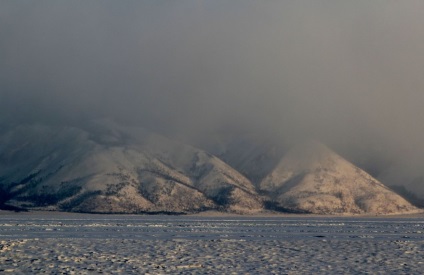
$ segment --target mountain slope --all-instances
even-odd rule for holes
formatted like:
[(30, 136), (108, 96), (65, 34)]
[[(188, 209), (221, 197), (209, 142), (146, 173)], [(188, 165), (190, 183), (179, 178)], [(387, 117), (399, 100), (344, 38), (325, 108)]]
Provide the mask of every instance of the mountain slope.
[(20, 126), (10, 130), (0, 137), (0, 185), (2, 190), (0, 204), (5, 203), (23, 206), (71, 211), (132, 213), (147, 212), (190, 212), (211, 209), (234, 212), (247, 212), (262, 210), (262, 202), (253, 185), (243, 176), (217, 158), (193, 147), (181, 144), (139, 128), (123, 128), (108, 122), (95, 122), (85, 128), (59, 127), (49, 127), (40, 125)]
[(294, 148), (286, 154), (274, 170), (261, 181), (260, 188), (264, 193), (268, 195), (276, 206), (290, 211), (329, 214), (343, 213), (360, 214), (366, 213), (381, 214), (401, 213), (417, 210), (411, 204), (365, 172), (347, 161), (320, 143), (309, 141)]
[(2, 131), (0, 135), (0, 206), (86, 212), (119, 213), (183, 213), (196, 212), (208, 209), (240, 213), (250, 213), (264, 210), (264, 199), (270, 208), (285, 211), (327, 214), (386, 214), (411, 212), (417, 209), (368, 174), (317, 142), (308, 142), (295, 147), (281, 158), (282, 152), (270, 143), (256, 146), (254, 140), (236, 141), (232, 144), (223, 146), (222, 154), (228, 162), (250, 178), (255, 184), (220, 159), (202, 150), (174, 141), (141, 128), (122, 127), (107, 121), (96, 121), (81, 127), (58, 127), (38, 125), (22, 125)]

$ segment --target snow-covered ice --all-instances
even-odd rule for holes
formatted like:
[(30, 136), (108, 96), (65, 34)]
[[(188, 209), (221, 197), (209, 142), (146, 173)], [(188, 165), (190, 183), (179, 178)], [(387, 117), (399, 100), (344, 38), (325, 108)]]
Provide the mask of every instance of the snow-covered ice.
[(206, 217), (186, 216), (88, 215), (50, 213), (0, 214), (0, 269), (4, 272), (11, 272), (15, 274), (41, 273), (90, 274), (101, 272), (110, 273), (190, 274), (194, 273), (255, 274), (302, 274), (309, 273), (334, 274), (345, 273), (420, 274), (424, 268), (424, 218), (367, 217), (269, 216), (265, 217), (243, 216)]

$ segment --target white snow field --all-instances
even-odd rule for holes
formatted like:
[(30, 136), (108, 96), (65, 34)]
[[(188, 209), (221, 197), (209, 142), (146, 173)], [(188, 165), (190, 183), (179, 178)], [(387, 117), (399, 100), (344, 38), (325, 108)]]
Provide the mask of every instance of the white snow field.
[(392, 217), (330, 217), (289, 215), (285, 216), (152, 216), (130, 215), (99, 215), (52, 213), (22, 213), (0, 212), (0, 273), (25, 274), (183, 274), (422, 274), (424, 267), (424, 219), (422, 215), (408, 218)]

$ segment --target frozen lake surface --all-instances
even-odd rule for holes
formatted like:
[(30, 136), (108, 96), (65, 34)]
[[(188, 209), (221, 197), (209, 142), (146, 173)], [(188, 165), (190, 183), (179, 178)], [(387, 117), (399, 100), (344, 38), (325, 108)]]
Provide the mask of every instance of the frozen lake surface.
[(161, 216), (113, 215), (81, 215), (65, 214), (64, 216), (47, 214), (15, 215), (0, 216), (0, 235), (1, 239), (10, 238), (95, 238), (106, 239), (110, 238), (154, 240), (170, 240), (174, 239), (207, 240), (225, 239), (242, 240), (262, 240), (305, 239), (324, 238), (328, 240), (370, 239), (377, 240), (413, 240), (420, 241), (424, 240), (424, 219), (391, 218), (305, 217), (237, 217)]
[(1, 243), (0, 270), (24, 274), (35, 272), (88, 274), (101, 273), (202, 274), (206, 273), (295, 274), (310, 272), (326, 274), (331, 273), (345, 273), (352, 274), (369, 273), (402, 274), (421, 274), (424, 269), (424, 218), (403, 218), (383, 217), (373, 218), (289, 216), (252, 217), (143, 216), (131, 215), (86, 215), (50, 213), (0, 214), (0, 239)]

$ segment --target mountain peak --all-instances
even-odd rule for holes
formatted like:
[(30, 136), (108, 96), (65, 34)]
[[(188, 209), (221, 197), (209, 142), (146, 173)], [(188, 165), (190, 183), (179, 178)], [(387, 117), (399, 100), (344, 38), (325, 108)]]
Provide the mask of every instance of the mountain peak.
[(322, 144), (316, 141), (307, 141), (292, 148), (281, 160), (271, 173), (262, 180), (260, 187), (262, 191), (270, 196), (272, 201), (279, 207), (294, 211), (328, 214), (344, 213), (359, 214), (365, 213), (384, 214), (407, 212), (416, 209), (412, 205), (371, 176)]

